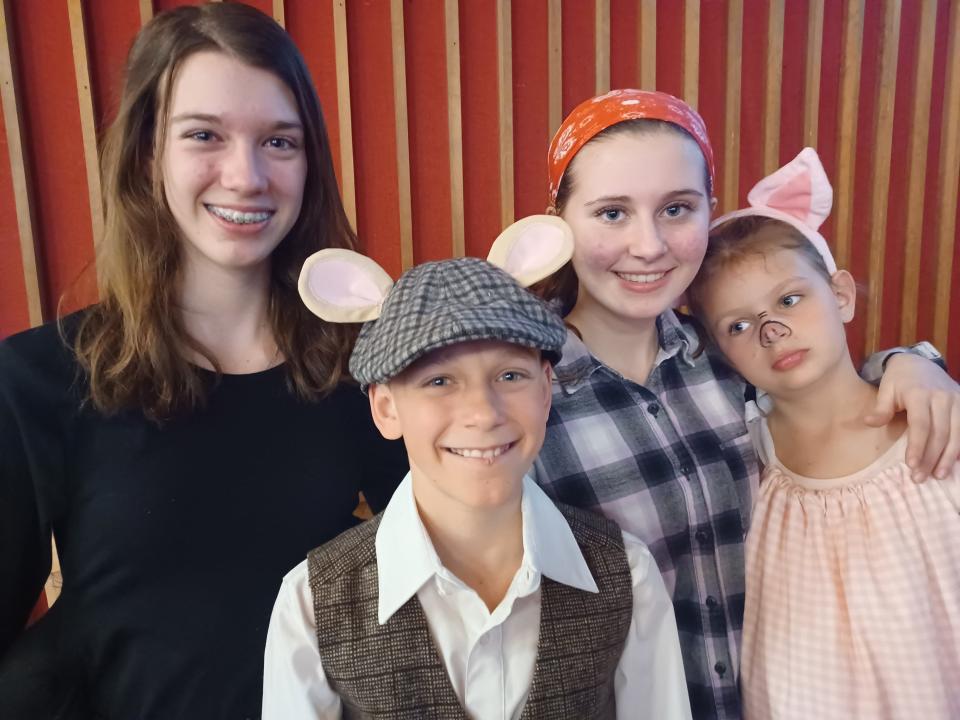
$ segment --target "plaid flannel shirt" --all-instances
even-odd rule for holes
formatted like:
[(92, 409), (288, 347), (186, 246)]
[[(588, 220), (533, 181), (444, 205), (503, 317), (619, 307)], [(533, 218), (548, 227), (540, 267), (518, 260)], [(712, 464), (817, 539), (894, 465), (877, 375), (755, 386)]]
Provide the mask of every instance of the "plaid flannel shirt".
[(604, 514), (650, 547), (673, 599), (694, 718), (724, 720), (741, 717), (738, 687), (739, 645), (744, 609), (744, 539), (758, 481), (758, 463), (744, 422), (744, 381), (710, 348), (696, 358), (692, 357), (698, 342), (695, 331), (669, 310), (657, 320), (660, 349), (645, 386), (629, 381), (593, 357), (574, 333), (569, 333), (556, 375), (545, 443), (532, 471), (536, 480), (554, 499)]

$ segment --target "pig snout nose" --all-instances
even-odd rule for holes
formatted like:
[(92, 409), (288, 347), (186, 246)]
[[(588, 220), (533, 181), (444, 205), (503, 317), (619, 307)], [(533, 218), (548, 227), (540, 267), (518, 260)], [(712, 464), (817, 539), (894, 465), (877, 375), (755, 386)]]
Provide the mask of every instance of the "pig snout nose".
[(779, 340), (792, 334), (792, 332), (789, 327), (777, 321), (768, 320), (761, 326), (760, 333), (760, 342), (763, 347), (768, 347), (778, 342)]

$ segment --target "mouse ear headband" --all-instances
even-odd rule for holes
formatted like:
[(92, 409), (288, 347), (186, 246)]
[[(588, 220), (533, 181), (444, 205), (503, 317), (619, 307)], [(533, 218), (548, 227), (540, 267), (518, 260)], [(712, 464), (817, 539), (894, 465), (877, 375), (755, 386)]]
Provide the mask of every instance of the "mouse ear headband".
[(808, 239), (822, 256), (828, 271), (831, 275), (837, 271), (837, 266), (825, 238), (817, 230), (829, 215), (833, 201), (833, 190), (818, 155), (813, 148), (806, 147), (790, 162), (756, 184), (749, 193), (747, 198), (749, 206), (723, 215), (711, 223), (711, 231), (733, 219), (749, 216), (760, 216), (773, 218), (794, 227)]
[[(395, 284), (388, 273), (373, 260), (354, 251), (334, 248), (327, 248), (311, 255), (304, 264), (299, 279), (298, 287), (302, 300), (312, 312), (326, 321), (340, 323), (367, 322), (379, 318), (383, 305)], [(507, 272), (521, 287), (527, 287), (552, 274), (569, 260), (573, 251), (573, 234), (569, 226), (558, 216), (535, 215), (517, 221), (504, 230), (494, 242), (488, 254), (487, 261)]]

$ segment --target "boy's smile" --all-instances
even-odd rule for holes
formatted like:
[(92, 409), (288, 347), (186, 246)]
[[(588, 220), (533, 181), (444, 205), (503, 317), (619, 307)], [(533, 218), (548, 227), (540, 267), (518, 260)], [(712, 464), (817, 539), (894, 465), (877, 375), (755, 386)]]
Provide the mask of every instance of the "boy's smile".
[(388, 384), (370, 387), (370, 401), (375, 423), (387, 438), (403, 437), (407, 449), (418, 504), (429, 504), (435, 509), (453, 503), (478, 508), (500, 507), (520, 498), (522, 478), (530, 468), (542, 445), (551, 396), (549, 363), (541, 359), (539, 351), (499, 341), (463, 342), (428, 354)]
[(456, 448), (452, 447), (446, 448), (449, 452), (464, 458), (480, 460), (485, 464), (490, 465), (507, 452), (516, 446), (516, 442), (510, 442), (505, 444), (490, 448)]

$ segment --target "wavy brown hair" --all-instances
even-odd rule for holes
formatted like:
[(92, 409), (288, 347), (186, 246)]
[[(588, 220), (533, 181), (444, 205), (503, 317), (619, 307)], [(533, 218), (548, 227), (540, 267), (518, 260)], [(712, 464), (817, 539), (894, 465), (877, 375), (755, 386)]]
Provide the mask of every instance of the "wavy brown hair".
[(159, 157), (165, 141), (165, 124), (173, 78), (185, 59), (200, 51), (217, 51), (276, 75), (293, 93), (303, 127), (307, 167), (301, 212), (295, 224), (271, 256), (269, 316), (276, 344), (285, 358), (291, 390), (310, 400), (329, 392), (343, 376), (343, 364), (356, 330), (352, 327), (328, 324), (311, 315), (299, 298), (297, 284), (300, 267), (310, 254), (324, 247), (354, 248), (356, 240), (342, 207), (320, 105), (304, 60), (289, 36), (271, 17), (240, 3), (214, 3), (201, 6), (185, 6), (158, 15), (139, 32), (128, 55), (118, 112), (105, 137), (101, 157), (105, 213), (104, 233), (98, 247), (97, 267), (102, 300), (83, 315), (72, 344), (88, 381), (90, 403), (105, 415), (129, 408), (141, 408), (150, 419), (159, 420), (204, 404), (208, 387), (205, 375), (186, 359), (188, 350), (200, 353), (219, 371), (216, 358), (185, 330), (177, 305), (176, 290), (182, 259), (177, 226), (166, 203)]

